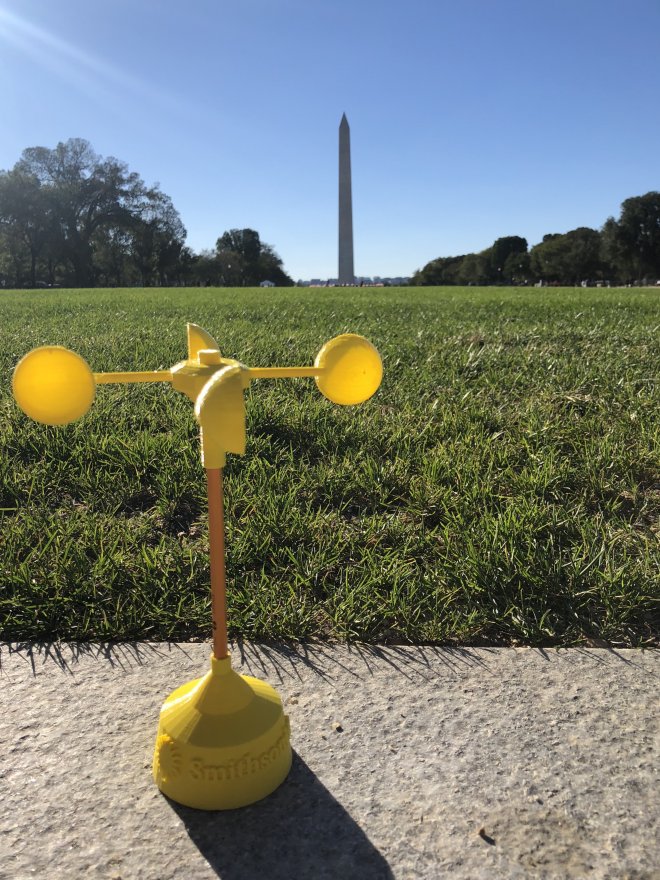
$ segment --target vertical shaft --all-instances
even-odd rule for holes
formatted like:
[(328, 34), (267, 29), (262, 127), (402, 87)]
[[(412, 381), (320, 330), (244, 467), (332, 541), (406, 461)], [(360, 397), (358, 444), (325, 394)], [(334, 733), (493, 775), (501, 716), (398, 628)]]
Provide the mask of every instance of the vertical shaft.
[(207, 478), (211, 580), (213, 635), (213, 656), (217, 659), (222, 659), (228, 656), (225, 561), (223, 482), (223, 472), (221, 468), (206, 470)]
[(355, 280), (354, 269), (353, 240), (352, 205), (351, 163), (350, 144), (350, 130), (346, 116), (344, 113), (339, 128), (339, 237), (338, 260), (338, 284), (353, 284)]

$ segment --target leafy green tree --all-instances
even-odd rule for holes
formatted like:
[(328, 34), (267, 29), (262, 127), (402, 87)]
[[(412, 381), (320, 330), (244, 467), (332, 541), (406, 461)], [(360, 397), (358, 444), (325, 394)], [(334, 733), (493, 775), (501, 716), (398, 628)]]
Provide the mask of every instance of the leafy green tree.
[(502, 274), (506, 283), (515, 284), (523, 284), (528, 283), (531, 277), (531, 273), (530, 258), (528, 252), (512, 252), (507, 256), (503, 266)]
[(47, 192), (58, 222), (60, 235), (59, 248), (73, 269), (73, 282), (78, 286), (92, 284), (94, 280), (92, 261), (92, 239), (97, 229), (112, 218), (116, 221), (122, 212), (117, 199), (117, 188), (122, 171), (115, 160), (107, 160), (105, 167), (101, 167), (100, 158), (92, 149), (88, 142), (81, 139), (71, 139), (55, 148), (35, 147), (26, 149), (15, 167), (16, 171), (38, 182), (42, 190)]
[(607, 275), (611, 280), (617, 282), (628, 281), (634, 277), (632, 262), (620, 238), (618, 224), (614, 217), (609, 217), (601, 229), (601, 259)]
[(292, 286), (294, 282), (292, 278), (285, 273), (283, 269), (283, 263), (280, 257), (270, 245), (262, 243), (260, 256), (258, 262), (258, 273), (259, 283), (266, 280), (271, 281), (278, 286)]
[(53, 148), (35, 147), (26, 149), (12, 171), (0, 173), (0, 228), (5, 250), (3, 265), (14, 264), (14, 283), (36, 285), (40, 270), (52, 284), (58, 271), (61, 281), (78, 286), (92, 285), (100, 280), (110, 283), (167, 283), (168, 278), (177, 272), (186, 232), (171, 200), (156, 187), (147, 188), (141, 178), (116, 159), (99, 157), (84, 139), (71, 139)]
[(491, 276), (491, 266), (490, 255), (488, 251), (478, 253), (473, 253), (463, 256), (456, 275), (455, 283), (463, 285), (484, 285), (490, 282)]
[(218, 255), (223, 254), (229, 259), (236, 256), (240, 257), (241, 270), (240, 283), (244, 286), (252, 286), (257, 283), (258, 263), (261, 252), (261, 243), (259, 233), (249, 228), (243, 229), (232, 229), (223, 233), (216, 243), (216, 251)]
[(629, 198), (622, 203), (620, 218), (613, 227), (608, 220), (607, 238), (611, 253), (623, 273), (638, 279), (660, 279), (660, 192), (652, 191), (642, 196)]
[(140, 283), (146, 286), (156, 283), (162, 286), (167, 284), (171, 278), (177, 276), (183, 251), (186, 231), (169, 197), (162, 193), (156, 188), (146, 191), (141, 205), (137, 209), (129, 226), (132, 240), (130, 250), (140, 274)]
[(282, 260), (270, 245), (261, 242), (259, 233), (254, 230), (248, 228), (227, 230), (216, 242), (216, 257), (222, 284), (229, 286), (255, 286), (267, 279), (280, 286), (293, 286), (293, 280), (284, 272)]
[(459, 276), (464, 256), (455, 256), (453, 257), (441, 257), (431, 261), (425, 265), (422, 269), (416, 271), (411, 278), (410, 284), (420, 286), (436, 286), (451, 285), (464, 282), (459, 282)]
[(0, 224), (0, 284), (6, 288), (12, 287), (19, 288), (25, 286), (29, 277), (29, 271), (28, 252), (24, 241), (21, 237), (17, 227), (7, 224)]
[(575, 284), (585, 280), (602, 278), (604, 273), (600, 233), (584, 226), (560, 235), (545, 235), (543, 242), (533, 247), (530, 253), (530, 264), (532, 272), (541, 280), (565, 284)]
[(487, 261), (489, 280), (498, 283), (504, 282), (511, 283), (511, 277), (507, 272), (507, 260), (512, 256), (517, 257), (522, 254), (526, 254), (528, 249), (528, 245), (525, 238), (518, 236), (509, 236), (498, 238), (487, 252)]
[(511, 282), (515, 270), (516, 275), (522, 276), (523, 272), (528, 274), (527, 241), (520, 236), (508, 236), (496, 240), (491, 247), (481, 252), (451, 257), (441, 257), (431, 261), (414, 273), (410, 281), (410, 285), (486, 285), (492, 283)]
[(11, 254), (19, 283), (23, 280), (23, 275), (32, 288), (37, 286), (37, 261), (56, 233), (53, 213), (48, 194), (34, 175), (17, 170), (7, 172), (0, 172), (0, 229), (4, 228), (4, 238), (5, 244)]
[(191, 254), (186, 273), (186, 280), (194, 285), (205, 286), (221, 286), (218, 274), (218, 268), (215, 251), (206, 248), (197, 254)]

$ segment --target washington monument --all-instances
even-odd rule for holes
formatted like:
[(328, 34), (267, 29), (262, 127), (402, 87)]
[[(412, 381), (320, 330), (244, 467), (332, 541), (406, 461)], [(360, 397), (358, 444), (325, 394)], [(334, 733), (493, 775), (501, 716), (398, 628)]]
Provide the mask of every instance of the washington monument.
[(353, 246), (352, 204), (351, 181), (350, 134), (349, 125), (345, 114), (343, 114), (339, 128), (339, 221), (338, 252), (338, 284), (355, 284)]

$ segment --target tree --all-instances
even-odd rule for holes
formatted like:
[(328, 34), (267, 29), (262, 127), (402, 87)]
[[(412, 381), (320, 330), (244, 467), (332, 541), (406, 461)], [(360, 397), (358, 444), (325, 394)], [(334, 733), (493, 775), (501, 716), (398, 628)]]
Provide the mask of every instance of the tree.
[(175, 272), (182, 253), (186, 232), (170, 199), (155, 186), (148, 189), (140, 177), (116, 158), (100, 158), (85, 139), (71, 139), (53, 148), (35, 147), (26, 149), (12, 171), (0, 173), (0, 230), (4, 227), (3, 240), (13, 258), (15, 283), (36, 286), (39, 261), (50, 282), (54, 282), (56, 268), (62, 273), (61, 281), (78, 286), (94, 285), (100, 278), (109, 283), (165, 283), (169, 275)]
[(40, 282), (70, 286), (179, 284), (187, 282), (237, 286), (255, 285), (267, 279), (278, 285), (294, 284), (283, 268), (283, 262), (272, 246), (261, 241), (259, 233), (251, 229), (231, 229), (218, 238), (215, 250), (195, 254), (185, 246), (186, 231), (171, 199), (156, 185), (148, 187), (139, 175), (115, 158), (101, 158), (86, 140), (73, 138), (49, 148), (40, 146), (27, 148), (11, 171), (0, 171), (0, 284), (5, 287), (39, 286)]
[(167, 284), (170, 277), (177, 274), (182, 256), (186, 232), (170, 198), (155, 187), (145, 192), (141, 204), (137, 207), (132, 221), (129, 225), (132, 237), (130, 250), (140, 274), (142, 285), (149, 285), (155, 282), (161, 285)]
[(513, 279), (507, 271), (507, 261), (512, 257), (516, 258), (509, 265), (509, 270), (519, 263), (519, 256), (527, 254), (528, 244), (525, 238), (518, 236), (509, 236), (498, 238), (488, 251), (488, 259), (490, 280), (497, 283), (504, 282), (508, 283)]
[(585, 227), (581, 227), (563, 234), (545, 236), (543, 242), (533, 247), (530, 253), (530, 264), (532, 272), (545, 281), (567, 284), (575, 284), (584, 280), (602, 278), (604, 273), (604, 267), (602, 258), (600, 234), (595, 230)]
[(620, 217), (618, 222), (609, 219), (606, 224), (606, 237), (609, 253), (616, 262), (622, 273), (638, 279), (651, 278), (657, 280), (660, 276), (660, 192), (651, 191), (642, 196), (626, 199), (622, 204)]
[(513, 252), (508, 255), (504, 263), (502, 274), (505, 281), (512, 284), (525, 284), (529, 282), (531, 274), (530, 258), (528, 252)]
[(614, 217), (609, 217), (601, 229), (601, 260), (606, 269), (608, 277), (618, 282), (634, 278), (634, 272), (631, 261), (620, 238), (618, 224)]
[(523, 272), (527, 272), (527, 240), (518, 236), (509, 236), (497, 239), (491, 247), (481, 252), (452, 257), (440, 257), (426, 264), (422, 269), (415, 272), (410, 281), (410, 285), (483, 285), (505, 281), (510, 282), (514, 274), (522, 276)]
[(410, 281), (411, 285), (426, 286), (433, 286), (452, 285), (458, 283), (468, 283), (463, 281), (458, 280), (462, 264), (465, 258), (464, 256), (454, 256), (452, 257), (441, 257), (431, 261), (424, 266), (421, 270), (417, 270), (413, 275)]
[(456, 274), (454, 283), (465, 285), (484, 285), (488, 283), (491, 277), (490, 266), (489, 251), (485, 251), (480, 253), (472, 253), (467, 255), (462, 258)]
[(282, 260), (270, 245), (261, 242), (259, 233), (254, 230), (248, 228), (227, 230), (216, 242), (216, 259), (220, 276), (223, 280), (219, 283), (229, 286), (255, 286), (267, 279), (281, 286), (293, 286), (293, 280), (284, 272)]
[(269, 244), (262, 243), (260, 256), (258, 262), (258, 274), (259, 282), (268, 280), (279, 286), (292, 286), (294, 282), (283, 270), (283, 262), (279, 256)]
[(0, 228), (4, 228), (4, 238), (5, 244), (11, 255), (17, 277), (21, 280), (24, 273), (31, 287), (37, 287), (37, 261), (48, 243), (57, 233), (48, 192), (42, 186), (37, 176), (16, 169), (10, 172), (0, 172)]

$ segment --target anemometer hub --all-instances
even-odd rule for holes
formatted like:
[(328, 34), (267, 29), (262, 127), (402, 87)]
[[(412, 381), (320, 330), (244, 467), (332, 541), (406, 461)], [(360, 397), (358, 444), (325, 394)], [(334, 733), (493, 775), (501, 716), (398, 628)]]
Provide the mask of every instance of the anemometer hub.
[(330, 401), (344, 406), (365, 402), (378, 390), (382, 376), (381, 356), (368, 340), (355, 334), (343, 334), (323, 344), (312, 367), (272, 367), (250, 368), (236, 360), (222, 357), (217, 341), (198, 325), (187, 324), (188, 358), (165, 371), (94, 373), (82, 356), (61, 346), (44, 346), (27, 353), (18, 363), (13, 374), (13, 392), (18, 405), (32, 419), (50, 425), (65, 425), (84, 416), (92, 405), (98, 385), (117, 383), (167, 382), (191, 399), (200, 429), (202, 463), (207, 473), (213, 640), (210, 672), (174, 690), (162, 706), (152, 767), (154, 780), (164, 794), (184, 805), (207, 810), (229, 809), (247, 805), (266, 796), (284, 781), (291, 765), (289, 722), (277, 693), (270, 685), (249, 676), (241, 676), (232, 670), (227, 641), (224, 527), (223, 472), (227, 453), (244, 454), (246, 445), (245, 390), (253, 379), (314, 378), (319, 391)]

